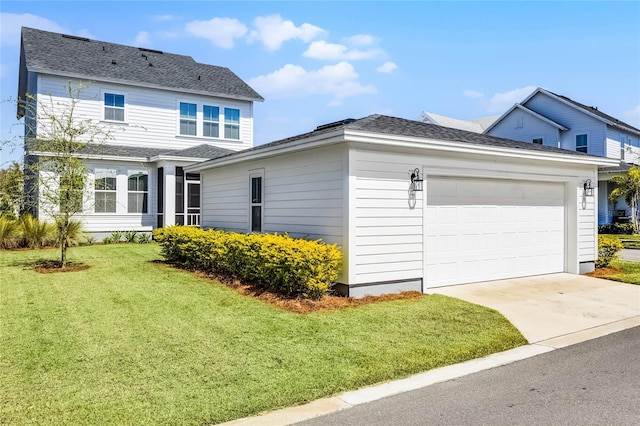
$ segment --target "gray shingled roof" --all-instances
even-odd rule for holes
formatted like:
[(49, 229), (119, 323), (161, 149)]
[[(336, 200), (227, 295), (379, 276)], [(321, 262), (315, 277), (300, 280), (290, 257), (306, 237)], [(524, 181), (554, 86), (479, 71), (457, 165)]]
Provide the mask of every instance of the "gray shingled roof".
[(550, 93), (578, 107), (608, 121), (612, 122), (614, 126), (618, 127), (623, 130), (630, 130), (640, 134), (640, 129), (634, 127), (614, 117), (604, 113), (598, 110), (597, 107), (589, 106), (580, 103), (571, 99), (571, 98), (548, 91)]
[(126, 158), (146, 158), (148, 161), (155, 156), (162, 156), (181, 157), (187, 159), (202, 159), (200, 158), (212, 159), (224, 156), (234, 152), (230, 150), (205, 144), (199, 145), (194, 147), (178, 150), (174, 150), (113, 145), (103, 144), (90, 144), (85, 146), (79, 151), (81, 154), (101, 156), (114, 156)]
[[(450, 128), (428, 123), (376, 114), (355, 120), (348, 119), (325, 126), (320, 126), (314, 131), (294, 136), (238, 152), (243, 153), (260, 150), (275, 146), (288, 144), (300, 140), (340, 130), (355, 130), (389, 135), (415, 137), (466, 143), (476, 145), (483, 145), (522, 150), (557, 153), (576, 156), (592, 156), (584, 153), (541, 145), (511, 140), (468, 131)], [(231, 153), (223, 157), (232, 156), (237, 153)]]
[(26, 68), (30, 71), (44, 72), (60, 75), (79, 77), (96, 80), (111, 81), (181, 90), (186, 92), (205, 93), (210, 95), (254, 101), (264, 101), (262, 97), (228, 68), (198, 63), (191, 57), (142, 48), (128, 46), (22, 27), (22, 43)]

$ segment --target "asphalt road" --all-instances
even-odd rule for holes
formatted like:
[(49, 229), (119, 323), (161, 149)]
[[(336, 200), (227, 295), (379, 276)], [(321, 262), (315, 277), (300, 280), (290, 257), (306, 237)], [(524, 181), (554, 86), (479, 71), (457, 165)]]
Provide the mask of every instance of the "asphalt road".
[(304, 422), (300, 425), (467, 425), (640, 425), (640, 327), (627, 330), (507, 365), (355, 407)]

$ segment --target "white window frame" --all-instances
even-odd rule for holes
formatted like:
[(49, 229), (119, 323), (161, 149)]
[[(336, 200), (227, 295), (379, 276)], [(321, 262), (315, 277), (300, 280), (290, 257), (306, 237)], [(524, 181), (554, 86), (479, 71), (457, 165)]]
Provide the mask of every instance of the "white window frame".
[[(118, 184), (118, 171), (116, 168), (108, 167), (96, 167), (94, 170), (94, 199), (93, 214), (117, 214)], [(113, 190), (100, 189), (96, 188), (96, 182), (98, 179), (98, 175), (99, 171), (114, 172), (115, 186)], [(98, 194), (103, 194), (106, 193), (111, 193), (115, 196), (114, 200), (113, 211), (97, 211), (97, 198)]]
[[(112, 90), (102, 89), (101, 92), (102, 117), (102, 121), (110, 123), (119, 124), (127, 124), (127, 118), (128, 102), (127, 104), (128, 95), (127, 93), (119, 90)], [(105, 100), (105, 96), (108, 94), (120, 96), (123, 96), (124, 100), (124, 107), (111, 106), (107, 106)], [(123, 111), (123, 121), (119, 120), (111, 119), (106, 118), (106, 108), (118, 109)]]
[[(208, 138), (213, 138), (220, 139), (220, 115), (221, 107), (216, 105), (209, 105), (202, 103), (202, 126), (201, 124), (202, 131), (202, 136)], [(218, 126), (218, 132), (217, 136), (213, 136), (205, 135), (204, 129), (206, 123), (216, 123)], [(217, 108), (218, 110), (217, 120), (210, 120), (205, 117), (204, 112), (205, 107)]]
[[(262, 233), (264, 229), (264, 202), (265, 196), (264, 189), (265, 185), (264, 178), (264, 169), (257, 170), (254, 170), (249, 173), (248, 186), (249, 209), (248, 210), (248, 233)], [(259, 202), (255, 202), (253, 195), (253, 183), (256, 178), (260, 178), (260, 195)], [(259, 230), (254, 230), (253, 217), (253, 211), (254, 207), (260, 207), (260, 219)]]
[[(223, 134), (224, 139), (232, 140), (236, 141), (237, 140), (241, 140), (240, 130), (241, 118), (241, 113), (240, 108), (224, 107), (223, 113), (224, 123), (224, 136)], [(238, 112), (238, 120), (237, 124), (234, 122), (227, 122), (226, 115), (226, 110), (234, 110)], [(227, 137), (227, 127), (237, 127), (238, 138), (231, 138)]]
[[(134, 214), (138, 215), (143, 214), (149, 214), (151, 201), (150, 199), (151, 179), (151, 175), (148, 170), (142, 169), (131, 169), (127, 171), (127, 184), (126, 188), (127, 198), (127, 214)], [(146, 190), (129, 190), (129, 181), (130, 177), (138, 174), (143, 174), (147, 176), (147, 186)], [(145, 206), (144, 200), (145, 200), (144, 194), (146, 194), (146, 211), (131, 211), (131, 204), (129, 201), (129, 195), (134, 194), (138, 195), (143, 194), (143, 206)]]
[[(198, 118), (200, 114), (199, 104), (198, 102), (183, 100), (179, 100), (177, 104), (177, 134), (182, 137), (199, 137), (198, 126), (198, 122), (200, 121)], [(186, 104), (195, 105), (196, 108), (195, 117), (194, 119), (184, 119), (185, 120), (191, 121), (195, 122), (195, 134), (185, 134), (181, 133), (181, 123), (183, 119), (181, 115), (181, 104)]]

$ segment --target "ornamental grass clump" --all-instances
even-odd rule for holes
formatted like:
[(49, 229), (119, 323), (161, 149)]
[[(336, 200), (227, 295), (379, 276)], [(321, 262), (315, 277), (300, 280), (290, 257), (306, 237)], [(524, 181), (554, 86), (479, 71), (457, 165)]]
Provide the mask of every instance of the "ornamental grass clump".
[(217, 230), (204, 230), (196, 228), (180, 226), (156, 229), (153, 234), (154, 238), (162, 246), (162, 255), (168, 260), (199, 271), (223, 274), (257, 286), (263, 289), (288, 297), (319, 299), (328, 293), (333, 282), (337, 279), (341, 262), (341, 255), (337, 246), (319, 241), (292, 238), (287, 235), (269, 234), (242, 234)]

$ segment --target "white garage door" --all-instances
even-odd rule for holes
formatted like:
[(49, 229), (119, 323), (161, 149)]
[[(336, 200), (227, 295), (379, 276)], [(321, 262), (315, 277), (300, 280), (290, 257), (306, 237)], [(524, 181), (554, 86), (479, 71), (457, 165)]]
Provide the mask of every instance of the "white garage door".
[(562, 183), (549, 183), (509, 180), (436, 177), (426, 177), (426, 213), (425, 259), (426, 265), (425, 288), (507, 278), (560, 272), (564, 271), (564, 247), (565, 243), (564, 218), (564, 187)]

